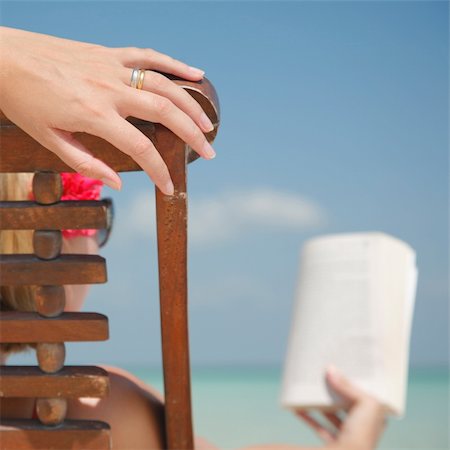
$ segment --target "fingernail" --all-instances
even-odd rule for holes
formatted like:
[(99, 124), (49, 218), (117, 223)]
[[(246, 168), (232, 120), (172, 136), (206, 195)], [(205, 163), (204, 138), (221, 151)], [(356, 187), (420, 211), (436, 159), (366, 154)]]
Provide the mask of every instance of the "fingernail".
[(117, 180), (108, 177), (104, 177), (100, 179), (103, 183), (112, 188), (112, 189), (119, 190), (121, 189), (121, 184), (116, 181)]
[(334, 379), (334, 380), (339, 381), (341, 374), (340, 372), (335, 365), (332, 364), (327, 367), (327, 369), (328, 375)]
[(197, 68), (190, 66), (189, 65), (189, 70), (192, 74), (196, 76), (200, 76), (203, 77), (205, 73), (204, 71), (198, 68)]
[(208, 117), (205, 113), (202, 113), (201, 117), (200, 115), (200, 124), (205, 132), (209, 132), (213, 130), (214, 128), (214, 126)]
[(165, 186), (164, 191), (163, 193), (170, 196), (174, 194), (174, 186), (172, 182), (173, 181), (169, 181)]
[(212, 147), (209, 143), (210, 142), (205, 141), (205, 143), (203, 147), (203, 150), (209, 160), (215, 157), (216, 155), (216, 153)]

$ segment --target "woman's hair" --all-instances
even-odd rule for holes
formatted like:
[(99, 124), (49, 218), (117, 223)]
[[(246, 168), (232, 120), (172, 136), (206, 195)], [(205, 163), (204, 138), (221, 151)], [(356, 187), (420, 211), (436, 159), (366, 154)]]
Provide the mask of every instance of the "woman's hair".
[[(33, 175), (32, 173), (0, 173), (0, 201), (20, 201), (29, 200), (29, 196)], [(0, 286), (0, 310), (5, 311), (11, 310), (20, 311), (35, 311), (34, 294), (35, 286)], [(0, 254), (22, 253), (33, 254), (33, 230), (0, 230)], [(0, 349), (2, 352), (9, 353), (21, 351), (31, 347), (36, 348), (35, 344), (0, 343)]]

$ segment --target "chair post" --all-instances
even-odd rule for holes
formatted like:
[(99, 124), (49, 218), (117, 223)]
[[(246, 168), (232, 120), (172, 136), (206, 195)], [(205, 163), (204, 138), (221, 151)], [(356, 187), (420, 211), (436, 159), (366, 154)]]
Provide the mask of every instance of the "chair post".
[(187, 148), (183, 142), (167, 130), (157, 139), (160, 143), (165, 140), (164, 147), (171, 149), (162, 155), (167, 165), (174, 184), (175, 191), (173, 196), (166, 196), (156, 187), (156, 204), (160, 301), (161, 327), (165, 399), (166, 448), (174, 450), (190, 450), (194, 449), (191, 400), (188, 331), (187, 261), (187, 194), (186, 190)]

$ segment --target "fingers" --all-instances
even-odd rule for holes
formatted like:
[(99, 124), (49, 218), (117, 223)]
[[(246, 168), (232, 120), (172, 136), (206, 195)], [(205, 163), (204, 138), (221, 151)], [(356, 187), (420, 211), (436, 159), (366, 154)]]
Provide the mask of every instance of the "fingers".
[(113, 114), (108, 120), (101, 124), (93, 133), (109, 142), (118, 149), (132, 157), (142, 168), (163, 193), (167, 195), (173, 195), (174, 191), (174, 187), (167, 167), (163, 160), (151, 141), (139, 130), (129, 122), (117, 114)]
[(121, 180), (117, 173), (104, 163), (95, 157), (69, 132), (53, 128), (50, 128), (44, 143), (45, 147), (56, 154), (60, 158), (69, 166), (79, 173), (90, 178), (99, 179), (112, 188), (117, 190), (121, 190)]
[[(193, 119), (202, 130), (204, 132), (210, 132), (215, 128), (197, 101), (184, 89), (177, 85), (162, 74), (148, 70), (145, 74), (144, 81), (143, 90), (166, 97), (175, 105)], [(122, 81), (128, 86), (130, 85), (131, 70), (126, 68), (123, 71)]]
[(309, 425), (318, 435), (320, 437), (327, 443), (331, 443), (335, 441), (335, 437), (331, 431), (324, 426), (318, 421), (305, 411), (299, 410), (294, 413)]
[(169, 56), (151, 49), (144, 49), (131, 47), (129, 48), (123, 48), (115, 49), (118, 53), (119, 60), (121, 61), (124, 66), (132, 68), (154, 69), (162, 72), (169, 73), (188, 80), (197, 81), (203, 78), (204, 72), (203, 70), (189, 66), (188, 65)]
[(340, 395), (346, 404), (348, 414), (345, 420), (339, 428), (338, 442), (345, 448), (374, 448), (384, 427), (384, 409), (381, 403), (376, 400), (371, 396), (358, 388), (349, 380), (336, 368), (332, 366), (327, 370), (327, 380), (335, 392)]
[(375, 448), (378, 441), (385, 427), (384, 411), (380, 403), (368, 396), (362, 400), (355, 404), (350, 411), (341, 429), (338, 440), (339, 444), (342, 444), (343, 448), (352, 448), (371, 449)]
[(329, 384), (334, 391), (342, 398), (345, 404), (346, 409), (354, 403), (361, 399), (365, 394), (345, 377), (336, 367), (331, 365), (327, 368), (326, 378)]
[(185, 142), (201, 156), (207, 159), (211, 159), (215, 157), (215, 152), (200, 129), (191, 118), (184, 112), (174, 105), (168, 98), (151, 93), (130, 88), (121, 105), (121, 115), (125, 117), (130, 116), (153, 122), (161, 123), (168, 128)]

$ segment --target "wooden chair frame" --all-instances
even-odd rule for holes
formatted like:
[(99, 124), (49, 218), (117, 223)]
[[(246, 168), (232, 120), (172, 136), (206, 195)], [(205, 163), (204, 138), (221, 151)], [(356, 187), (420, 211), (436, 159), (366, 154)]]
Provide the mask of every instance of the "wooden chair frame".
[[(43, 292), (40, 305), (43, 309), (48, 299), (57, 297), (58, 285), (76, 283), (93, 283), (106, 281), (106, 267), (102, 257), (89, 255), (71, 259), (71, 255), (59, 255), (51, 250), (57, 248), (58, 230), (73, 227), (74, 216), (71, 209), (84, 207), (83, 220), (77, 224), (77, 228), (102, 228), (105, 224), (105, 209), (101, 202), (84, 202), (75, 206), (67, 202), (49, 204), (57, 193), (54, 173), (74, 171), (0, 113), (1, 139), (0, 172), (35, 172), (34, 193), (44, 199), (40, 202), (0, 202), (0, 229), (28, 228), (36, 230), (34, 242), (35, 254), (39, 259), (32, 255), (2, 255), (0, 265), (2, 284), (31, 284), (35, 277), (27, 278), (29, 273), (39, 273)], [(132, 118), (127, 119), (153, 141), (167, 165), (175, 187), (174, 196), (166, 196), (156, 189), (156, 203), (162, 346), (165, 404), (166, 449), (194, 449), (191, 400), (188, 325), (187, 258), (187, 189), (186, 180), (187, 164), (199, 157), (172, 132), (163, 126)], [(55, 375), (46, 373), (41, 366), (28, 369), (6, 365), (0, 369), (0, 396), (20, 396), (53, 397), (57, 391), (68, 396), (81, 396), (84, 391), (99, 396), (107, 394), (107, 373), (98, 368), (66, 367), (57, 368)], [(64, 313), (57, 317), (59, 327), (48, 327), (49, 320), (56, 320), (36, 313), (2, 312), (0, 316), (0, 342), (29, 342), (56, 343), (73, 340), (100, 340), (108, 338), (107, 318), (94, 313)], [(15, 443), (13, 448), (41, 448), (43, 438), (48, 442), (50, 431), (53, 439), (68, 448), (80, 437), (76, 432), (83, 429), (83, 423), (75, 421), (64, 421), (65, 427), (54, 428), (29, 421), (3, 421), (0, 427), (0, 437), (4, 442)], [(83, 133), (75, 133), (76, 137), (96, 156), (118, 172), (142, 170), (132, 159), (98, 137)], [(216, 127), (207, 136), (207, 140), (214, 141), (219, 125), (219, 103), (213, 86), (207, 79), (197, 82), (173, 79), (196, 99)], [(89, 437), (82, 448), (108, 448), (103, 437), (108, 435), (107, 429), (95, 424), (83, 432)], [(88, 373), (97, 377), (96, 388), (86, 386)], [(69, 331), (76, 321), (79, 332), (71, 335)], [(73, 391), (75, 381), (84, 387)], [(32, 389), (26, 389), (24, 382), (31, 381)], [(50, 256), (54, 258), (42, 258), (39, 252)], [(65, 438), (54, 437), (63, 431)], [(68, 278), (69, 263), (73, 276)], [(54, 289), (45, 290), (50, 284)], [(69, 219), (65, 225), (64, 216)], [(63, 207), (65, 214), (60, 213)]]

